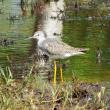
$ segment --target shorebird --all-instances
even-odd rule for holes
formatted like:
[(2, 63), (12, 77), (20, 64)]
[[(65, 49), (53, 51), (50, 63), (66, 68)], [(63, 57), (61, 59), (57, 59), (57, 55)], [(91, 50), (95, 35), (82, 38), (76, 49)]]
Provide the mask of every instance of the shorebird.
[[(37, 45), (38, 49), (42, 50), (44, 52), (42, 53), (46, 55), (50, 58), (48, 59), (53, 59), (54, 61), (54, 83), (56, 83), (56, 71), (57, 73), (56, 59), (62, 59), (67, 58), (72, 56), (84, 54), (85, 53), (83, 52), (88, 50), (88, 48), (76, 48), (68, 45), (62, 41), (60, 40), (58, 40), (54, 38), (49, 38), (45, 35), (47, 34), (42, 31), (37, 31), (37, 33), (36, 31), (32, 37), (29, 37), (37, 40)], [(62, 67), (61, 63), (60, 65), (60, 77), (62, 82), (63, 82)]]

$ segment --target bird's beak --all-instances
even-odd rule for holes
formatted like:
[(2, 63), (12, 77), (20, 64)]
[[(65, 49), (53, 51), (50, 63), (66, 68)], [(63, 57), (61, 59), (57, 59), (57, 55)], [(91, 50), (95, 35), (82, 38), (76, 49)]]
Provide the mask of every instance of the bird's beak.
[(30, 38), (25, 38), (25, 40), (28, 40), (34, 38), (32, 37), (28, 37)]
[(32, 39), (33, 37), (34, 36), (27, 38), (28, 39)]

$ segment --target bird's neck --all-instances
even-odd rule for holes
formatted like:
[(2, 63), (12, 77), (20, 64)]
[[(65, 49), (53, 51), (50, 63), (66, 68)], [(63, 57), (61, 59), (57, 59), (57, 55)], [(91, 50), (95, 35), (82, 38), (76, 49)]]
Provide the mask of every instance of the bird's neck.
[(46, 38), (42, 38), (38, 40), (38, 45), (40, 45), (45, 39)]

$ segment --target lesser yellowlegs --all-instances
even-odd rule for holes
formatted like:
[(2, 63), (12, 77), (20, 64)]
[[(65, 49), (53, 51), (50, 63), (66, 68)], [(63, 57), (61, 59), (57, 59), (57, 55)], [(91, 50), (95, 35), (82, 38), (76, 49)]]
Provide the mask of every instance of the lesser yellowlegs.
[[(51, 59), (55, 59), (53, 60), (58, 59), (62, 59), (67, 58), (71, 56), (77, 55), (84, 54), (84, 51), (88, 50), (88, 48), (78, 48), (72, 47), (68, 45), (62, 41), (60, 41), (54, 38), (48, 38), (44, 32), (42, 31), (38, 31), (31, 37), (30, 38), (38, 39), (37, 40), (38, 49), (42, 50), (45, 55), (46, 55)], [(56, 83), (56, 72), (57, 70), (56, 61), (54, 61), (54, 83)], [(62, 71), (62, 67), (60, 64), (60, 74), (61, 80), (63, 83)]]

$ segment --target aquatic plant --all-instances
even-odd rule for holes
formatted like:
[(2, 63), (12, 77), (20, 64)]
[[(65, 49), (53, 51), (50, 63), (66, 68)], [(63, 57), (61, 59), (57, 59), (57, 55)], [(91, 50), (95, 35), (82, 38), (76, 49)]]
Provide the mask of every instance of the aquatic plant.
[(9, 67), (7, 67), (4, 69), (0, 67), (0, 76), (4, 83), (8, 85), (12, 82), (14, 81), (14, 79), (11, 71)]
[(0, 80), (1, 81), (0, 92), (0, 101), (1, 101), (0, 105), (0, 109), (3, 110), (19, 110), (17, 109), (24, 110), (28, 110), (30, 109), (35, 110), (39, 109), (46, 110), (56, 110), (54, 109), (61, 110), (82, 110), (91, 109), (95, 110), (100, 108), (106, 110), (108, 105), (107, 101), (105, 101), (105, 98), (104, 98), (106, 90), (104, 86), (100, 86), (100, 84), (95, 84), (85, 83), (81, 81), (80, 82), (77, 78), (73, 78), (73, 82), (65, 82), (62, 84), (57, 84), (55, 88), (53, 85), (53, 83), (48, 83), (50, 82), (40, 79), (42, 78), (35, 74), (29, 74), (28, 76), (21, 80), (14, 80), (12, 84), (11, 82), (11, 85), (6, 85), (3, 80)]

